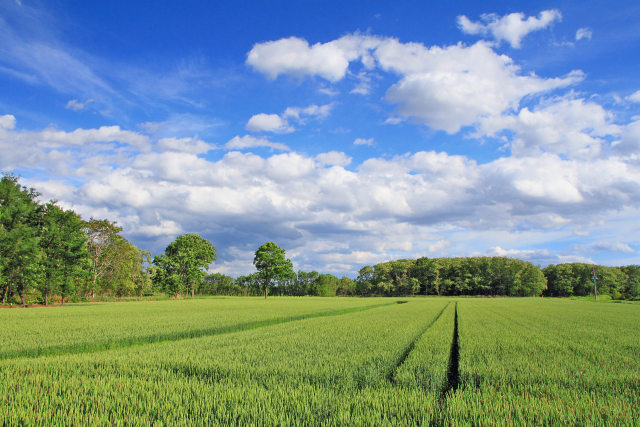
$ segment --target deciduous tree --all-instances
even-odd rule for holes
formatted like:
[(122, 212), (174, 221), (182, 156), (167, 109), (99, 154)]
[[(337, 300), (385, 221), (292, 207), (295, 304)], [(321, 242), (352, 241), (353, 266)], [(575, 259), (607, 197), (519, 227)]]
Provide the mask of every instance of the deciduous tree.
[(285, 250), (279, 247), (274, 242), (266, 242), (256, 250), (253, 263), (258, 271), (257, 274), (264, 287), (265, 295), (266, 300), (268, 293), (268, 288), (272, 285), (275, 280), (284, 280), (295, 276), (291, 261), (285, 257)]

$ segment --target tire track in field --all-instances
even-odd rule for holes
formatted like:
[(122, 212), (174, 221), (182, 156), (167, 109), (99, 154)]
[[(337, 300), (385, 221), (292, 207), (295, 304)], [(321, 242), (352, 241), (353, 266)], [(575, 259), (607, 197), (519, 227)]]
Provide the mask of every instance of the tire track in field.
[(76, 345), (62, 345), (30, 350), (0, 353), (0, 361), (23, 358), (35, 358), (75, 354), (92, 353), (111, 350), (128, 348), (170, 342), (245, 331), (274, 325), (315, 318), (336, 316), (397, 304), (396, 301), (352, 308), (311, 313), (295, 316), (270, 319), (220, 327), (215, 327), (182, 332), (175, 332), (164, 334), (149, 335), (137, 338), (119, 339), (107, 342)]
[(450, 424), (445, 418), (447, 413), (448, 397), (456, 391), (460, 385), (459, 360), (459, 341), (458, 318), (458, 302), (455, 303), (454, 325), (452, 341), (450, 351), (450, 356), (446, 379), (443, 385), (432, 417), (428, 425), (434, 427)]
[(396, 374), (398, 370), (404, 363), (408, 357), (415, 347), (417, 342), (437, 321), (442, 315), (448, 306), (449, 306), (450, 302), (447, 302), (440, 312), (421, 330), (409, 344), (405, 349), (401, 356), (398, 360), (396, 364), (392, 369), (387, 376), (388, 381), (395, 385), (396, 385)]
[(446, 384), (443, 385), (443, 388), (441, 394), (443, 398), (447, 393), (455, 391), (460, 386), (459, 363), (459, 343), (458, 320), (457, 302), (456, 301), (454, 320), (454, 325), (453, 336), (450, 353), (449, 367), (448, 367)]

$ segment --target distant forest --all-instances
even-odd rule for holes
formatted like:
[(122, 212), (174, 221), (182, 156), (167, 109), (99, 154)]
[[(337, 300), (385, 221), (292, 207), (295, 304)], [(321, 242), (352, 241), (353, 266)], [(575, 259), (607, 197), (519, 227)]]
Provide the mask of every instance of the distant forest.
[(598, 293), (617, 299), (640, 299), (640, 266), (608, 267), (576, 263), (552, 265), (542, 269), (526, 261), (501, 257), (435, 258), (391, 261), (361, 268), (356, 279), (315, 272), (293, 271), (291, 261), (285, 258), (285, 251), (269, 241), (256, 250), (255, 273), (235, 278), (218, 273), (206, 274), (207, 269), (216, 258), (216, 251), (210, 242), (195, 234), (179, 235), (162, 254), (153, 257), (121, 236), (122, 228), (107, 219), (83, 219), (73, 211), (63, 209), (54, 201), (39, 203), (37, 190), (20, 186), (17, 177), (6, 174), (0, 181), (0, 292), (2, 304), (45, 304), (130, 296), (260, 295), (317, 296), (398, 296), (421, 295), (555, 296), (592, 295), (594, 291), (593, 280), (595, 274)]

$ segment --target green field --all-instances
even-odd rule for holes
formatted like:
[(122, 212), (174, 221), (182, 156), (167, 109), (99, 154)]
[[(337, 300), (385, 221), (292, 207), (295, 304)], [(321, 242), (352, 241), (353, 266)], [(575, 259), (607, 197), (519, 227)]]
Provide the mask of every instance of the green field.
[(213, 298), (188, 300), (92, 304), (42, 309), (0, 309), (0, 425), (103, 424), (362, 425), (640, 425), (640, 305), (605, 304), (559, 299), (385, 298)]

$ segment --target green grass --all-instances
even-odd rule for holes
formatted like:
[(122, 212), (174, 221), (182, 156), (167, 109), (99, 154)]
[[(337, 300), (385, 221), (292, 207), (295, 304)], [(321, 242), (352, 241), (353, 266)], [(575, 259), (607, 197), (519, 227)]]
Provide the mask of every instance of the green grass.
[(89, 352), (187, 338), (192, 338), (240, 330), (313, 316), (335, 314), (344, 311), (364, 309), (382, 304), (391, 304), (394, 300), (344, 298), (331, 300), (324, 298), (273, 298), (269, 299), (248, 297), (244, 298), (204, 298), (176, 300), (112, 303), (71, 304), (63, 307), (0, 310), (0, 359), (19, 357)]
[[(394, 299), (304, 298), (231, 298), (140, 303), (136, 313), (136, 303), (116, 303), (59, 309), (7, 310), (1, 313), (3, 341), (9, 336), (23, 342), (13, 346), (11, 356), (0, 361), (0, 425), (36, 424), (102, 425), (200, 424), (257, 425), (639, 425), (638, 408), (640, 401), (640, 311), (638, 305), (592, 304), (580, 301), (553, 299), (458, 299), (457, 304), (459, 358), (452, 363), (456, 299), (410, 297), (407, 304), (396, 304)], [(58, 337), (73, 351), (46, 354), (47, 349), (60, 348), (54, 330), (69, 315), (71, 327)], [(162, 341), (151, 339), (169, 330), (174, 336)], [(96, 347), (94, 329), (106, 332)], [(448, 383), (454, 373), (460, 381), (456, 388)], [(48, 337), (41, 343), (30, 342), (35, 335)], [(108, 342), (119, 343), (117, 349), (103, 349)], [(35, 348), (46, 355), (33, 358)], [(15, 338), (20, 325), (24, 338)], [(115, 321), (106, 328), (101, 324), (110, 319)], [(129, 346), (122, 338), (132, 336)], [(202, 336), (193, 331), (209, 330)]]

